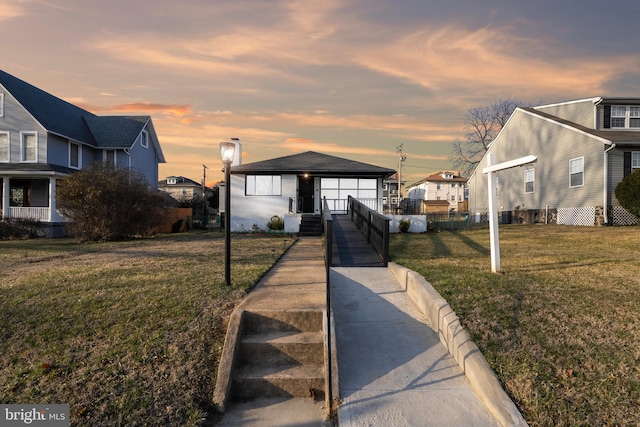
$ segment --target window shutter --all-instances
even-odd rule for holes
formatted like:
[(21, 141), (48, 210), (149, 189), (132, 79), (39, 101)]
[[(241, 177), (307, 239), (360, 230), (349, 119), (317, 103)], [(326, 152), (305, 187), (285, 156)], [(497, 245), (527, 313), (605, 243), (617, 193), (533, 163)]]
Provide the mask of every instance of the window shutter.
[(611, 106), (609, 105), (605, 105), (604, 108), (604, 120), (603, 127), (606, 128), (610, 128), (611, 118)]
[(630, 152), (624, 152), (624, 166), (623, 170), (624, 170), (623, 176), (626, 177), (630, 174), (631, 174), (631, 167), (632, 153)]

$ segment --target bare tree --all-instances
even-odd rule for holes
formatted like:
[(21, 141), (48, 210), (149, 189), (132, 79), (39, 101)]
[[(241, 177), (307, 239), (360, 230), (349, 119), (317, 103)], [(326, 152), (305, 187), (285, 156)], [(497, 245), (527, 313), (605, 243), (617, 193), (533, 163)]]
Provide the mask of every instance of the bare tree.
[(453, 142), (453, 152), (452, 161), (455, 167), (459, 169), (463, 175), (469, 176), (473, 171), (515, 109), (524, 104), (516, 100), (506, 99), (500, 99), (489, 105), (471, 108), (465, 116), (464, 121), (465, 137), (463, 140), (457, 139)]

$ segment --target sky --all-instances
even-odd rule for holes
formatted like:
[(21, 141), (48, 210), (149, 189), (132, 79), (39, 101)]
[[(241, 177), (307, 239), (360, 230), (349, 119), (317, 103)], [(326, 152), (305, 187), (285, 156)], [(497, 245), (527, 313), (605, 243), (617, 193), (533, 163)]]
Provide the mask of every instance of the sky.
[(453, 170), (451, 142), (465, 137), (464, 118), (469, 109), (508, 98), (535, 105), (601, 96), (640, 96), (640, 55), (638, 32), (639, 0), (308, 0), (0, 0), (0, 69), (98, 115), (151, 115), (167, 162), (159, 167), (160, 180), (176, 174), (201, 182), (206, 167), (208, 186), (223, 178), (218, 143), (239, 137), (245, 164), (310, 150), (398, 170), (398, 147), (402, 145), (402, 177), (409, 184), (441, 170)]

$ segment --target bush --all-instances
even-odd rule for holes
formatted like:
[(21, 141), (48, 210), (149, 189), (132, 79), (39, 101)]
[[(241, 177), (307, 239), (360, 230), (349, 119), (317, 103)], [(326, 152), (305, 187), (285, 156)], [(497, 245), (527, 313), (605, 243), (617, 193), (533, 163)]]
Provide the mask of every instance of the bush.
[(83, 241), (106, 241), (153, 235), (162, 221), (163, 198), (159, 192), (151, 187), (143, 175), (130, 169), (117, 168), (110, 164), (94, 163), (88, 168), (80, 170), (68, 178), (59, 182), (57, 192), (57, 203), (61, 213), (70, 219), (69, 229), (75, 236)]
[(273, 215), (269, 221), (268, 220), (267, 227), (271, 230), (284, 230), (284, 219), (276, 215)]
[(640, 218), (640, 169), (637, 169), (622, 180), (615, 188), (615, 195), (621, 206), (638, 218)]
[(411, 223), (411, 222), (412, 221), (403, 219), (399, 221), (399, 228), (400, 232), (405, 233), (407, 233), (409, 230)]

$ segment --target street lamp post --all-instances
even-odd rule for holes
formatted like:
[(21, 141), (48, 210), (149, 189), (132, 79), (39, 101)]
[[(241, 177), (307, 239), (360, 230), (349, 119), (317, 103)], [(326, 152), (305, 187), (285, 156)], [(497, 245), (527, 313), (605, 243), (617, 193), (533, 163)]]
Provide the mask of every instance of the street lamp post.
[(230, 207), (230, 191), (231, 187), (230, 182), (230, 167), (235, 155), (235, 144), (228, 142), (221, 142), (219, 145), (221, 159), (224, 165), (225, 179), (225, 261), (225, 284), (231, 287), (230, 257), (231, 255), (231, 238)]

